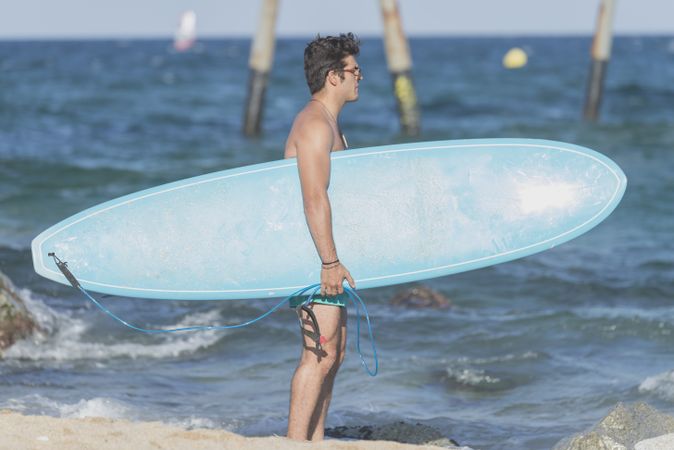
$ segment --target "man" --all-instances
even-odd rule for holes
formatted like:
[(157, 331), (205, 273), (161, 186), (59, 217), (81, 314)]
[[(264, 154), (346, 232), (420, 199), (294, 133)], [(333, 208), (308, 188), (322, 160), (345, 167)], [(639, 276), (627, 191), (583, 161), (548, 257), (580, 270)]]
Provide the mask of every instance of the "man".
[(308, 308), (299, 311), (301, 321), (306, 327), (315, 317), (321, 338), (311, 340), (310, 333), (305, 333), (301, 358), (292, 380), (288, 426), (288, 438), (300, 440), (323, 440), (325, 421), (337, 372), (343, 360), (346, 342), (346, 294), (342, 293), (345, 279), (353, 289), (355, 284), (349, 272), (339, 259), (332, 232), (331, 208), (328, 193), (331, 152), (346, 149), (347, 143), (339, 128), (338, 117), (345, 103), (358, 100), (358, 84), (363, 77), (355, 57), (359, 52), (359, 42), (351, 32), (335, 37), (318, 37), (307, 45), (304, 55), (305, 74), (312, 98), (297, 116), (287, 139), (285, 150), (285, 158), (296, 157), (307, 224), (322, 263), (320, 297), (313, 298)]

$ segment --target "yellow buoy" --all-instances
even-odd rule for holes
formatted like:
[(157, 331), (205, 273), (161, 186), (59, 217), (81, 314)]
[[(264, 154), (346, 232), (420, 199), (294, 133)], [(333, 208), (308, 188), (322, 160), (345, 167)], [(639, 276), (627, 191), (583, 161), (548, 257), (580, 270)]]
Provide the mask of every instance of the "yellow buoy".
[(528, 58), (526, 53), (522, 48), (516, 47), (511, 49), (503, 56), (503, 66), (508, 69), (517, 69), (522, 67), (527, 64)]

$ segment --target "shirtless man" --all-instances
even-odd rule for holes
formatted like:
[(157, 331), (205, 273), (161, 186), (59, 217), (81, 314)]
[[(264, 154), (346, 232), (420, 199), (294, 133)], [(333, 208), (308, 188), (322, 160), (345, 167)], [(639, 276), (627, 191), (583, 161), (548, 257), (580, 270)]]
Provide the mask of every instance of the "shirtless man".
[[(355, 57), (359, 52), (359, 41), (349, 32), (336, 37), (319, 37), (307, 45), (304, 55), (305, 74), (312, 97), (295, 119), (285, 146), (285, 158), (297, 158), (306, 221), (322, 264), (321, 271), (321, 295), (313, 299), (310, 305), (324, 339), (321, 346), (305, 334), (301, 359), (292, 379), (288, 425), (288, 437), (297, 440), (323, 440), (325, 421), (337, 372), (343, 360), (346, 342), (346, 294), (342, 293), (345, 279), (353, 289), (355, 284), (348, 270), (339, 260), (332, 232), (331, 209), (328, 193), (331, 166), (330, 153), (346, 149), (346, 141), (339, 128), (338, 117), (345, 103), (358, 100), (358, 84), (363, 77)], [(300, 311), (302, 322), (308, 324), (310, 319), (305, 311)]]

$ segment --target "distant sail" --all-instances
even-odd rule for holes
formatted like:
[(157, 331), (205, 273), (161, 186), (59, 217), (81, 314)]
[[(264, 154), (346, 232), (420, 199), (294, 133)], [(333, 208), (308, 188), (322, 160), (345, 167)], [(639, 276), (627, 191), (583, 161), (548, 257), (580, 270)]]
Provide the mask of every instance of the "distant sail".
[(181, 16), (179, 26), (174, 39), (174, 48), (178, 51), (185, 51), (192, 47), (196, 39), (196, 15), (194, 11), (190, 10), (184, 12)]

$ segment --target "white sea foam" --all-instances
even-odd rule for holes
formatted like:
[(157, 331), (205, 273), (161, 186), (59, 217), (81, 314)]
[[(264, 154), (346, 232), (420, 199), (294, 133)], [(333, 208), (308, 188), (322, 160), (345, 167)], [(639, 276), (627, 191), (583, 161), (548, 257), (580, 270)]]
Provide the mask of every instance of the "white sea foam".
[(478, 358), (460, 357), (455, 361), (464, 364), (473, 364), (486, 365), (507, 362), (512, 362), (532, 360), (540, 358), (542, 354), (537, 352), (529, 351), (517, 354), (508, 354), (485, 358)]
[(463, 385), (474, 387), (499, 383), (501, 379), (487, 375), (483, 370), (467, 369), (457, 369), (447, 368), (447, 374), (449, 378)]
[[(0, 401), (0, 409), (7, 409), (24, 414), (35, 414), (66, 418), (76, 418), (101, 417), (111, 419), (121, 419), (134, 421), (139, 420), (148, 420), (147, 412), (139, 409), (127, 403), (116, 399), (104, 397), (96, 397), (88, 399), (81, 399), (75, 403), (59, 402), (35, 393), (22, 397)], [(171, 418), (153, 417), (149, 420), (159, 420), (168, 424), (188, 429), (204, 428), (209, 429), (223, 429), (234, 432), (241, 426), (240, 421), (236, 420), (229, 424), (220, 424), (208, 418), (191, 416), (186, 418)]]
[[(178, 426), (183, 428), (190, 429), (213, 429), (217, 428), (221, 429), (223, 428), (210, 419), (192, 416), (184, 419), (178, 420), (172, 420), (167, 423)], [(234, 431), (232, 430), (226, 430), (229, 431)]]
[(132, 420), (141, 416), (132, 407), (118, 400), (102, 397), (97, 397), (89, 399), (82, 399), (75, 403), (62, 403), (42, 396), (38, 394), (32, 394), (21, 398), (5, 400), (0, 407), (27, 414), (40, 414), (68, 418), (101, 417), (113, 419), (125, 419)]
[(651, 321), (655, 321), (665, 324), (674, 323), (674, 309), (670, 307), (649, 308), (627, 307), (623, 306), (619, 307), (605, 307), (595, 306), (590, 307), (575, 308), (571, 310), (580, 317), (586, 319), (623, 319)]
[(638, 389), (640, 393), (653, 394), (660, 398), (670, 401), (674, 401), (674, 370), (660, 374), (647, 378), (640, 384)]
[(95, 398), (87, 400), (81, 400), (74, 404), (65, 404), (60, 406), (61, 417), (72, 418), (97, 417), (104, 417), (114, 419), (121, 419), (130, 418), (135, 415), (129, 406), (119, 401), (107, 398)]
[[(113, 358), (151, 358), (155, 359), (170, 358), (192, 353), (215, 344), (227, 332), (213, 330), (159, 334), (144, 342), (128, 342), (120, 341), (112, 343), (90, 342), (84, 336), (90, 327), (90, 323), (83, 319), (74, 317), (50, 308), (32, 295), (29, 290), (22, 290), (21, 295), (30, 311), (44, 330), (27, 339), (17, 342), (4, 353), (5, 359), (66, 361), (70, 360), (93, 359), (105, 360)], [(197, 325), (212, 325), (220, 320), (219, 311), (211, 310), (188, 315), (176, 324), (165, 328), (176, 328)]]

